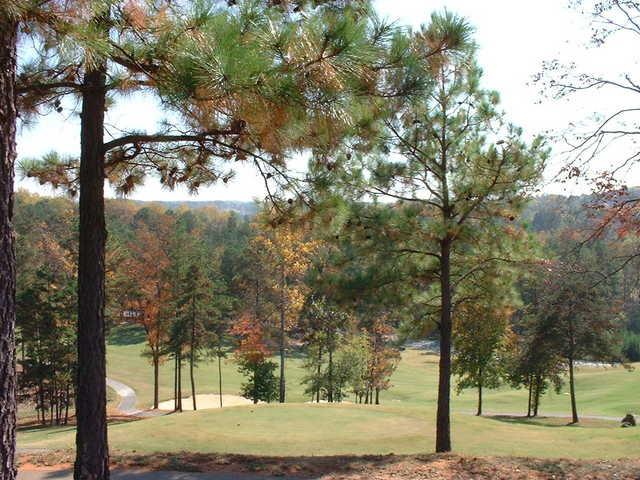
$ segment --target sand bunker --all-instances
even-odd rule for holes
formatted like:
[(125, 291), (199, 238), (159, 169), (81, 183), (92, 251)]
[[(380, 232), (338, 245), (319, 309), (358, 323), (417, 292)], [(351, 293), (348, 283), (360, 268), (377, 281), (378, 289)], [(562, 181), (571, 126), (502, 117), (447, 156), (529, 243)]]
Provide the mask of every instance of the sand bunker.
[[(196, 406), (198, 410), (220, 408), (220, 398), (218, 394), (200, 394), (196, 396)], [(239, 406), (244, 405), (252, 405), (253, 401), (237, 395), (223, 394), (222, 397), (222, 403), (223, 407)], [(172, 399), (159, 403), (159, 409), (174, 411), (174, 400)], [(192, 397), (182, 398), (182, 406), (183, 410), (193, 410), (193, 404)]]

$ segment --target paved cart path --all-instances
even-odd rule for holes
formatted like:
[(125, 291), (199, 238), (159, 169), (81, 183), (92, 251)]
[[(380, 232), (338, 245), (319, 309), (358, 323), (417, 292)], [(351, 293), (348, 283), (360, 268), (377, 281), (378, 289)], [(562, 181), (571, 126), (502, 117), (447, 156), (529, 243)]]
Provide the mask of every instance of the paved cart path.
[[(221, 472), (207, 473), (180, 472), (170, 471), (155, 471), (125, 470), (115, 469), (109, 475), (112, 480), (271, 480), (275, 479), (288, 480), (296, 480), (296, 477), (282, 476), (277, 477), (246, 473)], [(68, 468), (67, 470), (36, 470), (20, 471), (18, 475), (18, 480), (73, 480), (73, 472)]]

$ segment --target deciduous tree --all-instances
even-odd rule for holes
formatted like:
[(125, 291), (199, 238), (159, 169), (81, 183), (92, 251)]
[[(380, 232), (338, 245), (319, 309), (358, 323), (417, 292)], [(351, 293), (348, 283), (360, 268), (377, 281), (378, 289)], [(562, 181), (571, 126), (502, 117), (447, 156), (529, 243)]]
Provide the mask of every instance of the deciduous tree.
[(581, 360), (616, 361), (621, 360), (619, 330), (622, 318), (619, 314), (619, 307), (612, 299), (610, 286), (597, 270), (590, 270), (583, 265), (566, 262), (555, 262), (548, 270), (537, 293), (535, 308), (537, 333), (545, 337), (546, 342), (538, 347), (549, 348), (565, 360), (569, 376), (572, 422), (577, 424), (579, 420), (576, 400), (575, 373), (576, 362)]
[(231, 333), (239, 338), (239, 343), (235, 354), (239, 367), (239, 371), (248, 377), (248, 381), (242, 385), (241, 392), (243, 396), (252, 400), (255, 405), (260, 401), (270, 402), (278, 398), (278, 380), (275, 374), (277, 366), (273, 361), (269, 360), (271, 353), (265, 342), (264, 326), (249, 315), (245, 315), (231, 328)]
[(303, 306), (306, 293), (306, 286), (303, 282), (304, 276), (310, 265), (312, 257), (316, 248), (316, 242), (307, 238), (309, 233), (292, 225), (282, 225), (275, 228), (267, 226), (262, 227), (257, 236), (251, 240), (251, 250), (257, 254), (255, 259), (263, 273), (262, 281), (270, 292), (270, 299), (278, 313), (277, 331), (278, 335), (280, 362), (280, 369), (279, 402), (284, 403), (286, 394), (285, 379), (285, 363), (287, 344), (287, 332), (294, 328), (299, 314)]

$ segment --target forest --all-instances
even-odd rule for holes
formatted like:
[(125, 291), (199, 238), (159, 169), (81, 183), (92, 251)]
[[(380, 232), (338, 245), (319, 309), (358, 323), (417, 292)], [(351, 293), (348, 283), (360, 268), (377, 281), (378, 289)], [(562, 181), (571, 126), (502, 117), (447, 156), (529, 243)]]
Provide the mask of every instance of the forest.
[[(347, 455), (363, 469), (447, 466), (439, 478), (471, 478), (482, 463), (483, 478), (496, 478), (494, 467), (553, 478), (546, 469), (589, 469), (581, 478), (600, 478), (601, 469), (617, 469), (623, 478), (637, 478), (637, 365), (640, 360), (640, 260), (638, 193), (633, 174), (638, 158), (635, 98), (640, 92), (630, 60), (621, 72), (592, 73), (601, 63), (543, 59), (529, 81), (540, 91), (529, 107), (544, 101), (566, 102), (575, 117), (561, 130), (524, 128), (485, 74), (486, 49), (472, 20), (445, 7), (426, 11), (418, 27), (382, 16), (383, 1), (359, 0), (4, 0), (0, 9), (0, 480), (17, 480), (19, 462), (62, 465), (64, 479), (108, 480), (112, 468), (134, 453), (164, 472), (226, 466), (251, 470), (253, 462), (285, 462), (289, 479), (300, 473), (288, 462), (309, 461), (324, 474), (349, 478), (335, 455)], [(630, 53), (640, 31), (638, 2), (576, 0), (565, 8), (582, 19), (588, 48)], [(52, 120), (77, 130), (71, 154), (50, 149), (23, 156), (24, 132)], [(198, 194), (234, 184), (249, 201), (198, 201)], [(590, 114), (581, 119), (583, 93), (602, 95), (607, 90), (627, 99), (620, 109), (593, 99)], [(203, 464), (160, 463), (164, 455), (193, 456)], [(164, 201), (131, 200), (158, 184)], [(209, 455), (247, 455), (222, 464)], [(556, 195), (576, 184), (584, 194)], [(193, 200), (175, 201), (175, 192), (188, 192)], [(389, 455), (379, 465), (367, 455)], [(56, 144), (50, 133), (37, 143)], [(131, 109), (140, 100), (149, 108)]]

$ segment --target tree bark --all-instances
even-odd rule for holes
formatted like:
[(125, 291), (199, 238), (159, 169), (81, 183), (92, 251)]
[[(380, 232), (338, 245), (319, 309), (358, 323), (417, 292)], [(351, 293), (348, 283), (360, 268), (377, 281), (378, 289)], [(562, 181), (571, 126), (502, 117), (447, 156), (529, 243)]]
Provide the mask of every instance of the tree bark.
[(328, 362), (328, 382), (327, 401), (332, 404), (333, 400), (333, 349), (331, 348), (328, 353), (329, 353)]
[(154, 350), (153, 355), (154, 380), (154, 398), (153, 409), (159, 409), (159, 356), (156, 350)]
[(542, 385), (542, 381), (540, 375), (537, 375), (536, 377), (534, 402), (533, 405), (533, 417), (537, 417), (538, 415), (540, 396)]
[(16, 156), (16, 145), (15, 141), (17, 114), (15, 86), (17, 29), (17, 21), (3, 12), (0, 15), (0, 406), (0, 480), (14, 480), (17, 475), (15, 460), (16, 436), (16, 371), (15, 328), (15, 254), (13, 224), (14, 180), (14, 168)]
[(476, 416), (481, 416), (482, 414), (482, 410), (483, 404), (482, 405), (483, 396), (482, 398), (483, 391), (483, 387), (482, 370), (480, 367), (479, 371), (478, 386), (478, 400)]
[(575, 390), (574, 369), (574, 362), (573, 357), (569, 356), (569, 365), (570, 395), (571, 399), (572, 419), (572, 423), (575, 424), (579, 422), (579, 419), (577, 410)]
[(189, 360), (190, 366), (190, 377), (192, 397), (193, 407), (194, 412), (197, 410), (196, 401), (196, 395), (194, 373), (195, 351), (195, 341), (196, 343), (195, 334), (196, 326), (195, 299), (195, 295), (192, 298), (192, 311), (191, 334), (190, 356)]
[(451, 451), (450, 420), (450, 394), (451, 360), (452, 324), (451, 311), (451, 286), (450, 271), (451, 241), (449, 237), (445, 237), (441, 242), (440, 263), (441, 303), (441, 313), (439, 326), (440, 336), (439, 381), (438, 387), (436, 449), (438, 453)]
[(220, 408), (223, 408), (222, 384), (222, 377), (221, 360), (221, 356), (219, 351), (218, 354), (218, 364), (219, 384), (219, 392)]
[[(77, 426), (76, 444), (77, 448), (74, 476), (75, 480), (101, 480), (109, 478), (109, 463), (106, 412), (106, 368), (104, 311), (105, 255), (106, 232), (104, 210), (104, 151), (103, 144), (106, 91), (105, 82), (106, 63), (99, 61), (93, 66), (88, 66), (85, 74), (82, 99), (80, 173), (78, 299), (78, 365), (76, 390), (77, 394), (76, 404)], [(107, 34), (108, 10), (104, 15), (95, 19), (96, 26)]]
[(528, 401), (527, 418), (531, 417), (532, 408), (533, 390), (533, 381), (531, 377), (532, 376), (528, 376)]
[(182, 362), (182, 357), (181, 352), (178, 352), (177, 361), (177, 397), (176, 395), (177, 401), (177, 409), (179, 412), (183, 412), (182, 403), (182, 388), (181, 390), (182, 384), (181, 378)]
[(318, 356), (317, 377), (317, 382), (316, 399), (316, 403), (320, 403), (320, 392), (321, 388), (320, 383), (321, 365), (322, 359), (322, 347), (323, 346), (319, 345), (318, 352)]
[(280, 336), (279, 343), (280, 365), (279, 394), (279, 402), (284, 404), (286, 391), (285, 382), (285, 311), (286, 307), (285, 302), (285, 280), (284, 269), (283, 267), (280, 304)]
[(190, 361), (190, 377), (191, 387), (193, 406), (193, 410), (195, 411), (197, 410), (195, 385), (194, 372), (193, 358), (191, 358)]
[(65, 408), (64, 421), (64, 425), (68, 424), (69, 413), (70, 397), (70, 387), (69, 383), (66, 384), (65, 401)]
[(178, 407), (178, 357), (176, 353), (174, 360), (174, 411), (177, 411)]

